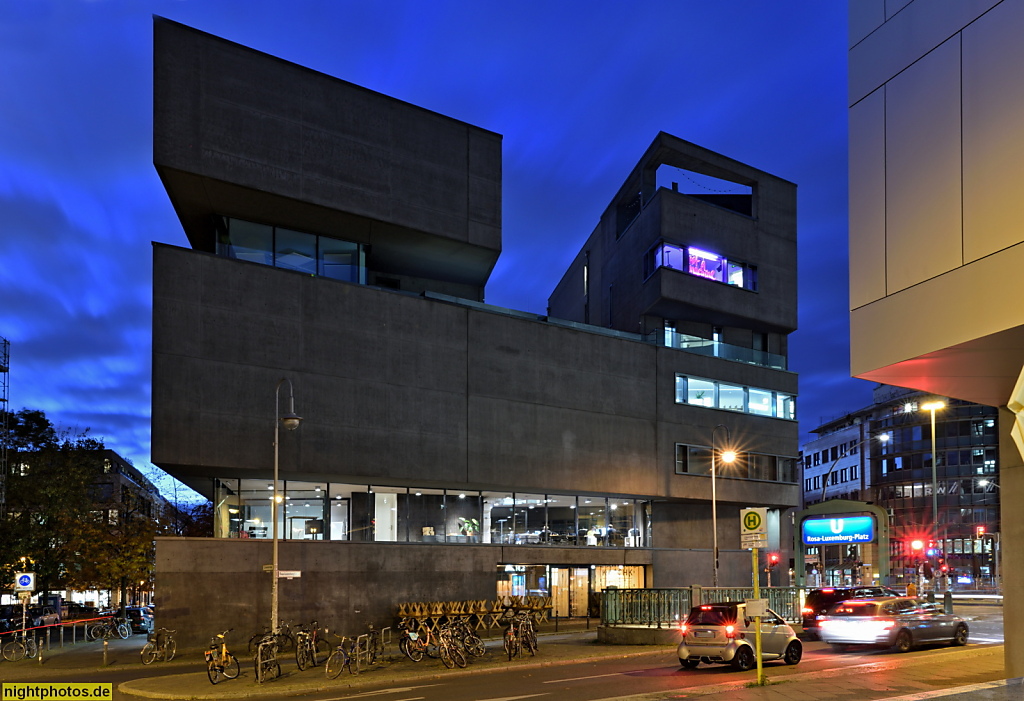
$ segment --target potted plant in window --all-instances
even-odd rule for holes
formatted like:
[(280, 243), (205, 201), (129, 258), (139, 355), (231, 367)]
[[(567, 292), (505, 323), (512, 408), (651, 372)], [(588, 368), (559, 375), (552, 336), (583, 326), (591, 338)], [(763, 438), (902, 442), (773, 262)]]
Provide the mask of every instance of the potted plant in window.
[(462, 534), (467, 537), (468, 542), (479, 542), (479, 521), (474, 518), (470, 518), (460, 517), (459, 520)]

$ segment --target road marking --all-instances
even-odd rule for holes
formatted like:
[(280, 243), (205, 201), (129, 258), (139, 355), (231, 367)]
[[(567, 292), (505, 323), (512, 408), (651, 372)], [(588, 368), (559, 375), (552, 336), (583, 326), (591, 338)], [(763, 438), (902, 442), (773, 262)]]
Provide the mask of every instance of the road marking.
[(545, 693), (525, 695), (509, 697), (503, 697), (487, 699), (482, 699), (478, 701), (516, 701), (519, 699), (523, 699), (530, 698), (538, 696), (546, 695), (546, 691)]
[(1007, 686), (1019, 686), (1019, 680), (1000, 680), (927, 692), (922, 692), (896, 697), (889, 697), (884, 701), (919, 701), (946, 696), (959, 695), (975, 691), (979, 691)]
[(569, 682), (574, 681), (594, 679), (615, 676), (621, 676), (625, 673), (610, 673), (606, 674), (581, 677), (547, 681), (542, 682), (543, 684)]
[[(342, 701), (353, 698), (391, 694), (406, 693), (416, 689), (434, 687), (440, 684), (430, 684), (428, 685), (422, 685), (406, 687), (399, 687), (365, 692), (338, 697), (334, 699), (328, 699), (323, 701)], [(394, 701), (417, 701), (425, 697), (416, 697), (416, 699), (400, 699)]]

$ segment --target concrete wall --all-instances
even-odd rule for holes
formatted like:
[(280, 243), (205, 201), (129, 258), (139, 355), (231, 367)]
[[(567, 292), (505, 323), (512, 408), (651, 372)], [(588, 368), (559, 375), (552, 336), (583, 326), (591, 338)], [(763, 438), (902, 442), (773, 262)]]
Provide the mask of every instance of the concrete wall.
[[(279, 581), (280, 619), (293, 623), (315, 620), (332, 631), (352, 635), (364, 632), (369, 622), (379, 627), (393, 625), (398, 603), (432, 601), (495, 600), (498, 563), (583, 565), (651, 565), (651, 551), (602, 548), (579, 549), (506, 547), (481, 545), (459, 546), (378, 543), (281, 541), (279, 559), (281, 570), (301, 571), (299, 578)], [(155, 585), (156, 625), (176, 629), (180, 648), (204, 646), (215, 633), (233, 627), (228, 646), (236, 650), (245, 644), (251, 634), (269, 625), (271, 617), (271, 576), (261, 568), (272, 563), (272, 541), (241, 539), (158, 538)], [(686, 585), (699, 580), (685, 578)]]
[[(709, 478), (674, 474), (674, 443), (708, 445), (714, 425), (727, 421), (745, 449), (782, 455), (795, 453), (797, 423), (674, 404), (674, 377), (688, 368), (705, 375), (707, 362), (730, 366), (712, 376), (738, 381), (759, 379), (754, 366), (694, 356), (674, 350), (414, 297), (158, 245), (154, 250), (153, 461), (183, 478), (266, 476), (273, 467), (274, 386), (282, 376), (292, 380), (302, 427), (281, 440), (280, 469), (283, 479), (487, 489), (710, 498)], [(719, 498), (747, 503), (796, 505), (798, 486), (724, 479)], [(795, 391), (795, 375), (778, 373), (787, 391)]]
[(384, 269), (483, 285), (501, 249), (501, 135), (465, 123), (157, 17), (154, 27), (154, 162), (194, 248), (213, 251), (212, 215), (231, 215), (371, 245), (370, 258)]
[[(583, 253), (589, 252), (590, 323), (637, 333), (647, 332), (641, 317), (648, 315), (787, 335), (797, 328), (796, 289), (796, 185), (672, 136), (660, 133), (623, 185), (548, 301), (551, 315), (580, 321)], [(620, 205), (635, 198), (638, 188), (647, 188), (658, 166), (665, 163), (750, 185), (754, 194), (754, 216), (747, 216), (687, 195), (662, 188), (645, 193), (644, 209), (625, 231), (620, 233)], [(645, 280), (643, 256), (659, 239), (696, 246), (758, 267), (758, 292), (743, 290), (663, 268)]]

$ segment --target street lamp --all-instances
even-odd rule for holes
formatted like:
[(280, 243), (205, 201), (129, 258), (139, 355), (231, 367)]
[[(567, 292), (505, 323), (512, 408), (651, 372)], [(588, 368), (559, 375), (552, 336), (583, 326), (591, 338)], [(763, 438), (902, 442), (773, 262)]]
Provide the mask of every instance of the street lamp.
[[(932, 485), (933, 536), (936, 541), (940, 543), (938, 524), (938, 505), (937, 472), (936, 433), (936, 420), (935, 415), (938, 410), (945, 408), (945, 403), (937, 400), (936, 401), (926, 402), (921, 405), (922, 410), (930, 412), (931, 432)], [(945, 553), (945, 540), (941, 539), (941, 551)]]
[[(820, 502), (824, 502), (829, 479), (838, 464), (846, 455), (844, 454), (836, 458), (823, 477), (823, 481)], [(890, 439), (889, 433), (882, 433), (877, 436), (878, 440), (883, 443), (887, 443)], [(858, 448), (863, 445), (870, 442), (872, 437), (870, 436), (857, 443), (855, 447)], [(861, 468), (863, 471), (864, 461), (861, 461)], [(870, 460), (870, 454), (866, 457)]]
[[(716, 432), (721, 428), (725, 429), (727, 444), (731, 442), (729, 428), (722, 424), (715, 426), (712, 432), (712, 453), (711, 457), (712, 499), (713, 556), (713, 586), (718, 588), (718, 579), (719, 557), (717, 525), (716, 464), (715, 438)], [(736, 460), (736, 451), (729, 449), (722, 452), (721, 461), (730, 464)]]
[[(278, 491), (279, 463), (279, 429), (282, 424), (286, 430), (295, 430), (303, 419), (294, 413), (294, 396), (292, 383), (286, 378), (282, 378), (277, 384), (275, 391), (275, 416), (273, 480), (273, 495), (271, 507), (272, 533), (273, 546), (272, 551), (272, 611), (271, 628), (272, 632), (277, 632), (279, 623), (279, 542), (277, 509), (282, 500)], [(289, 410), (285, 415), (281, 416), (279, 399), (281, 386), (286, 382), (289, 386)]]

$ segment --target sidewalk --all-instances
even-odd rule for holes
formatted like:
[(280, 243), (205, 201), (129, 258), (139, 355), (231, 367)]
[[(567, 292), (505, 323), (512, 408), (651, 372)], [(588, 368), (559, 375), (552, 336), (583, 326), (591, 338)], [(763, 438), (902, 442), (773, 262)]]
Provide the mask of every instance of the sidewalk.
[[(44, 651), (43, 661), (0, 662), (0, 678), (4, 681), (80, 681), (84, 673), (92, 674), (102, 670), (138, 672), (139, 678), (118, 685), (120, 693), (151, 699), (211, 699), (275, 697), (319, 691), (349, 692), (373, 684), (402, 684), (510, 669), (525, 669), (576, 663), (584, 660), (650, 657), (654, 665), (672, 659), (672, 647), (597, 645), (595, 630), (541, 634), (539, 655), (509, 662), (501, 653), (499, 641), (489, 641), (489, 652), (483, 659), (472, 661), (467, 669), (447, 669), (437, 660), (427, 659), (414, 664), (394, 650), (383, 662), (355, 676), (346, 673), (334, 681), (326, 678), (322, 666), (299, 673), (292, 657), (283, 657), (282, 677), (259, 686), (254, 680), (251, 660), (244, 654), (238, 657), (242, 668), (239, 678), (211, 685), (206, 674), (201, 650), (181, 651), (174, 661), (143, 667), (138, 656), (146, 636), (138, 635), (125, 640), (110, 641), (105, 666), (101, 642), (85, 643)], [(1024, 696), (1021, 680), (1004, 680), (1002, 646), (936, 650), (913, 658), (882, 656), (865, 664), (843, 665), (824, 671), (800, 672), (800, 667), (788, 668), (773, 666), (766, 669), (770, 686), (749, 688), (750, 676), (710, 684), (679, 689), (673, 693), (659, 692), (626, 697), (626, 701), (660, 701), (664, 699), (698, 698), (710, 701), (867, 701), (874, 700), (905, 701), (941, 698), (951, 701), (1007, 701)], [(155, 671), (163, 676), (146, 676)]]

